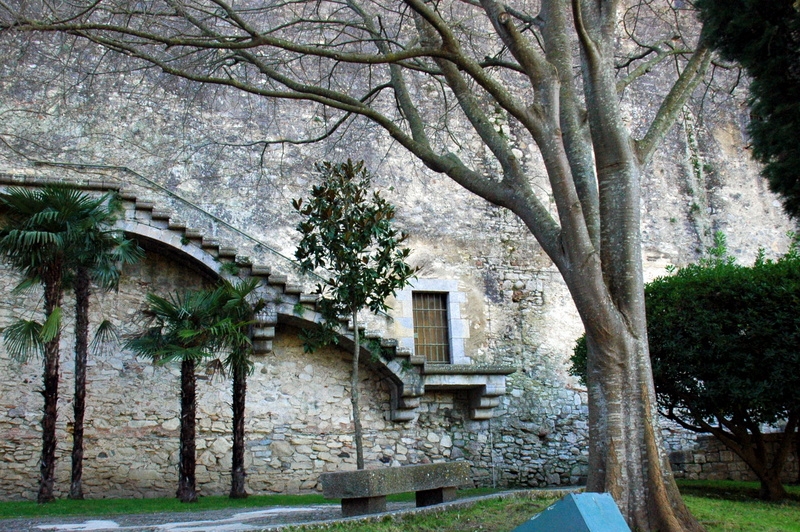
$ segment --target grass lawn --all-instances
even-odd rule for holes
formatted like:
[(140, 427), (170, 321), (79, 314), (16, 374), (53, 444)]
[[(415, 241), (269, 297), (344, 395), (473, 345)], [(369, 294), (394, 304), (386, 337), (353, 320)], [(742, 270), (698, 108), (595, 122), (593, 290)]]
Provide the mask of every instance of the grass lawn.
[(758, 493), (758, 482), (707, 481), (686, 481), (678, 484), (688, 506), (695, 516), (705, 525), (709, 532), (800, 532), (800, 486), (786, 486), (791, 498), (784, 501), (775, 503), (761, 501), (756, 498)]
[(185, 504), (174, 498), (135, 499), (95, 499), (79, 501), (64, 499), (60, 499), (44, 505), (40, 505), (33, 501), (7, 502), (0, 502), (0, 519), (43, 516), (106, 516), (124, 514), (148, 514), (170, 512), (187, 512), (216, 510), (230, 508), (249, 508), (269, 506), (296, 506), (322, 504), (329, 502), (321, 495), (281, 495), (251, 496), (246, 499), (230, 499), (225, 496), (201, 497), (197, 503)]
[[(710, 532), (800, 532), (800, 486), (789, 486), (790, 499), (779, 503), (771, 503), (754, 499), (758, 489), (758, 483), (718, 481), (714, 482), (684, 481), (679, 484), (688, 506)], [(483, 500), (469, 506), (445, 511), (385, 518), (377, 521), (340, 523), (326, 525), (323, 529), (335, 532), (460, 532), (464, 530), (480, 530), (484, 532), (508, 532), (554, 502), (556, 499), (541, 499), (521, 496)], [(33, 502), (0, 502), (0, 518), (47, 516), (106, 516), (115, 514), (199, 511), (229, 508), (248, 508), (278, 505), (297, 506), (330, 503), (319, 495), (288, 496), (284, 495), (268, 496), (253, 496), (243, 500), (231, 500), (226, 497), (202, 497), (197, 504), (182, 504), (175, 499), (107, 499), (80, 501), (61, 500), (41, 506)], [(494, 490), (478, 489), (459, 491), (459, 496), (466, 497), (490, 493)], [(413, 500), (413, 494), (406, 494), (389, 500)], [(310, 527), (297, 527), (290, 530), (314, 530)]]
[[(699, 482), (687, 481), (679, 484), (690, 509), (706, 528), (708, 532), (800, 532), (800, 486), (789, 486), (790, 499), (777, 504), (757, 500), (758, 484), (753, 482)], [(508, 532), (551, 504), (556, 499), (531, 499), (527, 497), (481, 501), (466, 509), (442, 512), (431, 515), (412, 515), (378, 522), (337, 524), (323, 529), (337, 532), (460, 532), (466, 530), (476, 530), (491, 532)], [(319, 529), (319, 527), (296, 527), (289, 530), (296, 532)]]
[(522, 496), (518, 497), (498, 498), (479, 501), (467, 507), (445, 511), (395, 517), (388, 516), (378, 521), (348, 522), (314, 527), (310, 526), (289, 527), (286, 532), (296, 532), (318, 530), (324, 530), (334, 532), (460, 532), (469, 531), (492, 532), (508, 532), (528, 520), (535, 514), (557, 501), (557, 498), (533, 498)]
[[(125, 514), (147, 514), (171, 512), (195, 512), (233, 508), (254, 508), (270, 506), (300, 506), (324, 504), (338, 504), (338, 500), (325, 499), (320, 493), (309, 495), (252, 495), (245, 499), (231, 499), (226, 496), (218, 496), (200, 497), (198, 502), (189, 504), (182, 503), (176, 498), (124, 499), (92, 499), (80, 501), (60, 499), (42, 506), (33, 501), (0, 502), (0, 519), (46, 516), (105, 516)], [(487, 487), (458, 491), (458, 497), (463, 498), (498, 492)], [(413, 501), (416, 495), (408, 493), (386, 497), (390, 501)]]

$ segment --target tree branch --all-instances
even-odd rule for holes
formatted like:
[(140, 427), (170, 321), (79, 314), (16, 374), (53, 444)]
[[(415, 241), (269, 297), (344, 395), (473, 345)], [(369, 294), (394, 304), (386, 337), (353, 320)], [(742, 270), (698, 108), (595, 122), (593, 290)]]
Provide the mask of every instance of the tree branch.
[(709, 66), (711, 58), (711, 50), (701, 42), (696, 51), (662, 103), (649, 129), (643, 138), (636, 143), (637, 154), (641, 164), (646, 165), (652, 157), (654, 151), (666, 135), (694, 90), (703, 78)]

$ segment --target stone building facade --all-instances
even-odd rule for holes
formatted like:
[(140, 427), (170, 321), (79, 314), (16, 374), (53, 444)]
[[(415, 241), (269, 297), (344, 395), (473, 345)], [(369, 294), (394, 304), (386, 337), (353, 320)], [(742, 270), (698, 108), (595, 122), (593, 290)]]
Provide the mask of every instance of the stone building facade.
[[(575, 485), (586, 477), (587, 393), (568, 372), (570, 354), (583, 329), (562, 279), (521, 222), (510, 213), (472, 195), (424, 167), (376, 129), (360, 122), (341, 136), (313, 146), (259, 146), (257, 142), (314, 121), (316, 110), (303, 105), (277, 107), (220, 90), (198, 89), (159, 74), (133, 71), (78, 84), (81, 74), (46, 66), (48, 54), (37, 55), (36, 42), (29, 46), (0, 65), (0, 127), (7, 143), (0, 145), (0, 172), (8, 178), (0, 187), (31, 176), (91, 183), (96, 191), (109, 184), (129, 191), (128, 218), (148, 245), (146, 260), (126, 270), (119, 291), (94, 296), (91, 323), (110, 318), (124, 332), (136, 331), (145, 295), (212, 284), (224, 257), (263, 266), (276, 316), (265, 318), (261, 350), (249, 381), (246, 425), (248, 488), (251, 493), (296, 493), (316, 490), (320, 472), (356, 467), (350, 416), (348, 348), (335, 346), (306, 354), (298, 338), (298, 330), (313, 323), (313, 305), (302, 299), (314, 286), (296, 273), (290, 260), (298, 237), (291, 199), (306, 196), (314, 177), (314, 161), (364, 158), (375, 176), (374, 183), (397, 208), (397, 225), (410, 235), (411, 261), (419, 270), (417, 290), (446, 293), (450, 304), (451, 364), (431, 369), (415, 358), (407, 292), (398, 295), (388, 316), (367, 317), (367, 331), (394, 351), (394, 360), (365, 360), (360, 388), (368, 467), (460, 459), (470, 461), (477, 485), (506, 486)], [(731, 252), (747, 264), (762, 247), (771, 256), (786, 250), (789, 224), (749, 157), (742, 127), (746, 111), (736, 98), (690, 106), (643, 176), (642, 240), (646, 279), (665, 274), (666, 265), (683, 265), (700, 257), (716, 229), (726, 232)], [(87, 497), (171, 496), (176, 486), (178, 435), (178, 367), (155, 367), (114, 345), (90, 355), (84, 484)], [(41, 362), (12, 360), (0, 344), (0, 499), (35, 498), (40, 444)], [(201, 373), (198, 416), (198, 480), (201, 495), (227, 494), (230, 460), (230, 384), (221, 376)], [(66, 312), (62, 351), (58, 436), (58, 494), (68, 490), (72, 368), (70, 312)], [(0, 298), (0, 329), (19, 317), (35, 316), (40, 294), (14, 292), (15, 274), (4, 267)], [(497, 115), (494, 125), (516, 141), (522, 162), (546, 191), (543, 168), (534, 151)], [(640, 86), (626, 91), (626, 113), (635, 128), (652, 109), (647, 100), (654, 87)], [(59, 92), (56, 79), (75, 87), (70, 93)], [(292, 317), (294, 304), (307, 307), (299, 317)]]

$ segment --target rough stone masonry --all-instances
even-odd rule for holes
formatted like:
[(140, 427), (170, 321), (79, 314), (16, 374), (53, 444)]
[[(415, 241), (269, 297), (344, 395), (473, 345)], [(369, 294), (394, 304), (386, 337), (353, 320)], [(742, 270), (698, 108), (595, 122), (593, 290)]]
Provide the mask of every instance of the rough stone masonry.
[[(383, 374), (365, 362), (360, 388), (368, 466), (467, 460), (478, 486), (550, 486), (578, 484), (586, 475), (586, 392), (568, 372), (569, 356), (582, 327), (559, 274), (520, 222), (510, 213), (485, 202), (425, 168), (377, 130), (360, 122), (341, 137), (313, 146), (263, 146), (250, 143), (287, 134), (316, 119), (316, 110), (304, 105), (277, 107), (220, 90), (199, 89), (157, 73), (131, 71), (78, 84), (81, 75), (47, 62), (47, 43), (30, 43), (28, 48), (0, 58), (0, 126), (16, 151), (0, 146), (0, 170), (120, 180), (165, 208), (179, 210), (187, 222), (202, 225), (209, 237), (228, 238), (223, 222), (258, 240), (247, 253), (264, 253), (276, 269), (286, 268), (298, 238), (290, 199), (305, 196), (314, 178), (315, 160), (365, 159), (385, 197), (397, 206), (397, 225), (410, 234), (411, 262), (419, 268), (419, 279), (455, 285), (465, 363), (514, 367), (491, 419), (471, 420), (469, 390), (427, 389), (409, 422), (390, 421), (392, 394)], [(701, 107), (691, 104), (642, 177), (642, 239), (646, 278), (665, 274), (665, 267), (697, 260), (717, 229), (726, 233), (731, 251), (747, 264), (762, 246), (770, 257), (785, 251), (789, 224), (750, 160), (743, 132), (746, 109), (734, 98)], [(349, 397), (349, 354), (336, 346), (306, 354), (294, 326), (278, 323), (271, 352), (257, 357), (249, 380), (246, 430), (247, 482), (250, 493), (296, 493), (317, 490), (320, 472), (355, 468)], [(89, 355), (84, 490), (88, 497), (172, 496), (176, 486), (178, 435), (178, 366), (154, 366), (113, 345)], [(0, 499), (35, 498), (40, 447), (41, 362), (12, 360), (0, 344)], [(93, 296), (91, 324), (110, 318), (125, 334), (142, 326), (138, 312), (148, 291), (163, 294), (209, 282), (185, 258), (153, 248), (144, 262), (126, 270), (119, 291)], [(230, 384), (225, 378), (200, 370), (198, 420), (198, 481), (201, 495), (227, 494), (230, 463)], [(59, 406), (57, 496), (64, 496), (68, 486), (71, 419), (72, 344), (70, 312), (65, 312)], [(18, 276), (2, 268), (0, 328), (21, 317), (37, 317), (41, 294), (13, 292)], [(517, 144), (520, 160), (545, 191), (544, 171), (532, 148), (498, 114), (493, 124)], [(658, 87), (640, 86), (627, 90), (625, 111), (634, 129), (653, 111), (647, 94)], [(399, 320), (372, 319), (386, 338), (404, 334)], [(665, 434), (676, 447), (691, 445), (691, 438), (665, 427)], [(53, 79), (75, 88), (64, 94)]]

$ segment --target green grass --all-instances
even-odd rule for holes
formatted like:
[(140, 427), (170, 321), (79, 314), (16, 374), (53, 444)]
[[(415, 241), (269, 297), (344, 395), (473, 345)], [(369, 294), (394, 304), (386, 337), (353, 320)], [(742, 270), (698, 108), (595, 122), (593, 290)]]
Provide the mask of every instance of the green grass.
[[(175, 498), (125, 499), (94, 499), (79, 501), (60, 499), (44, 505), (31, 501), (0, 502), (0, 519), (46, 516), (102, 516), (126, 514), (147, 514), (171, 512), (193, 512), (234, 508), (249, 508), (271, 506), (304, 506), (322, 504), (339, 504), (338, 500), (326, 499), (320, 494), (308, 495), (252, 495), (245, 499), (233, 499), (223, 496), (200, 497), (197, 503), (181, 503)], [(458, 497), (469, 497), (498, 492), (487, 487), (458, 491)], [(386, 500), (396, 502), (413, 501), (415, 497), (414, 492), (388, 496)]]
[(445, 511), (396, 516), (386, 516), (377, 520), (350, 522), (343, 522), (318, 526), (300, 526), (286, 528), (287, 532), (297, 532), (323, 529), (333, 532), (462, 532), (466, 530), (486, 532), (507, 532), (520, 525), (555, 502), (557, 498), (533, 498), (525, 496), (516, 496), (512, 497), (488, 499), (479, 501), (469, 506)]
[(686, 502), (691, 511), (710, 532), (800, 532), (800, 486), (786, 486), (790, 499), (776, 503), (757, 500), (759, 484), (754, 482), (712, 481), (679, 482), (680, 488)]
[(0, 502), (0, 519), (45, 516), (103, 516), (125, 514), (147, 514), (169, 512), (188, 512), (214, 510), (230, 508), (247, 508), (269, 506), (297, 506), (321, 504), (331, 502), (320, 495), (265, 495), (263, 496), (251, 496), (245, 499), (233, 499), (223, 496), (200, 497), (197, 503), (182, 503), (174, 498), (130, 499), (94, 499), (80, 501), (61, 499), (41, 506), (34, 501)]
[[(682, 481), (679, 485), (689, 507), (709, 532), (800, 532), (800, 486), (787, 486), (791, 498), (779, 503), (773, 503), (757, 500), (758, 484), (753, 482), (705, 481)], [(321, 528), (335, 532), (459, 532), (463, 530), (480, 530), (484, 532), (507, 532), (553, 503), (556, 499), (539, 499), (526, 496), (516, 496), (483, 500), (465, 507), (419, 514), (410, 514), (367, 521), (328, 524)], [(225, 497), (202, 497), (197, 504), (182, 504), (175, 499), (105, 499), (81, 501), (59, 500), (46, 505), (39, 505), (34, 502), (0, 502), (0, 518), (18, 518), (44, 516), (105, 516), (119, 514), (201, 511), (231, 508), (247, 508), (279, 505), (284, 506), (301, 506), (335, 502), (318, 495), (272, 495), (268, 496), (252, 496), (243, 500), (232, 500)], [(459, 497), (470, 497), (496, 492), (490, 489), (460, 490)], [(408, 501), (414, 499), (414, 494), (404, 494), (388, 498), (393, 501)], [(294, 531), (315, 530), (311, 527), (294, 527)]]
[[(709, 532), (800, 532), (800, 486), (789, 486), (790, 499), (779, 503), (773, 503), (757, 500), (758, 482), (681, 482), (680, 487), (689, 508)], [(495, 532), (508, 532), (554, 502), (554, 499), (531, 499), (524, 496), (502, 500), (498, 499), (480, 502), (467, 509), (420, 515), (406, 515), (395, 518), (387, 518), (379, 522), (355, 523), (344, 523), (323, 527), (335, 532), (456, 532), (464, 530), (477, 530)], [(314, 530), (321, 528), (308, 526), (288, 529), (296, 532)]]

